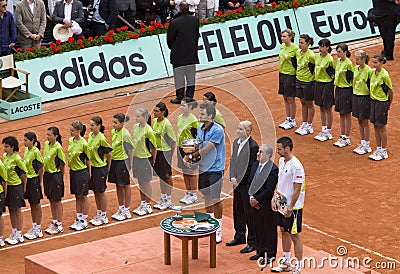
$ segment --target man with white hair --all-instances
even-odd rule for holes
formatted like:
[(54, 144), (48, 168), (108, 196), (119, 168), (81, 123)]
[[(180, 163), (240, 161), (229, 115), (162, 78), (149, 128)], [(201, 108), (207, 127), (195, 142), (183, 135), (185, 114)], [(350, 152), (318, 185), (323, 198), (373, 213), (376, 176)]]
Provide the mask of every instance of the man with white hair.
[(225, 244), (228, 246), (233, 246), (246, 243), (246, 225), (248, 230), (247, 239), (247, 246), (241, 250), (241, 253), (245, 253), (252, 252), (255, 248), (255, 234), (254, 227), (250, 221), (250, 206), (247, 188), (247, 182), (249, 177), (252, 164), (256, 161), (259, 145), (251, 138), (252, 124), (250, 121), (243, 121), (238, 124), (236, 132), (238, 137), (233, 141), (232, 150), (232, 154), (230, 160), (230, 166), (229, 175), (234, 189), (233, 208), (233, 214), (235, 234), (233, 240)]

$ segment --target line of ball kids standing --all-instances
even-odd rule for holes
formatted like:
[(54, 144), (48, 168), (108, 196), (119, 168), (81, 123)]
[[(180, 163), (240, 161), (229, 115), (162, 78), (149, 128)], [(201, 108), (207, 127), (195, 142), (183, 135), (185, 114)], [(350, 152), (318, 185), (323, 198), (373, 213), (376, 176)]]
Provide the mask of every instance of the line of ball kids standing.
[[(296, 119), (296, 97), (300, 99), (301, 105), (302, 123), (294, 132), (302, 136), (313, 134), (314, 130), (312, 124), (315, 112), (315, 106), (319, 107), (322, 129), (313, 139), (324, 142), (332, 139), (333, 110), (339, 113), (340, 121), (340, 136), (333, 145), (340, 148), (350, 146), (350, 132), (352, 125), (352, 116), (357, 119), (361, 141), (352, 152), (361, 155), (369, 153), (369, 159), (380, 161), (388, 158), (387, 147), (387, 126), (388, 115), (393, 98), (392, 82), (388, 73), (382, 66), (387, 62), (384, 54), (377, 54), (372, 57), (372, 68), (368, 65), (370, 58), (364, 50), (355, 51), (355, 66), (350, 59), (351, 54), (346, 43), (341, 43), (336, 46), (336, 60), (331, 54), (331, 43), (329, 39), (323, 39), (318, 42), (319, 52), (315, 54), (310, 48), (314, 42), (312, 37), (307, 34), (301, 34), (297, 46), (294, 42), (295, 33), (290, 28), (281, 32), (282, 43), (279, 56), (279, 88), (278, 93), (283, 95), (286, 114), (286, 120), (278, 126), (281, 128), (287, 130), (297, 127)], [(370, 124), (373, 125), (376, 143), (376, 149), (372, 152), (370, 141)]]

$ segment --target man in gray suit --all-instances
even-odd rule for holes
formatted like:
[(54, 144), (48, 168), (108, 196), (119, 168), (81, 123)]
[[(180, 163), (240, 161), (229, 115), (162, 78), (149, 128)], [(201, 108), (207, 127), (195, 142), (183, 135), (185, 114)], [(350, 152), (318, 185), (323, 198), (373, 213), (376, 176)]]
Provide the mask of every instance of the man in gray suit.
[[(120, 16), (121, 16), (129, 23), (130, 23), (133, 27), (135, 23), (136, 9), (136, 4), (135, 0), (116, 0), (117, 9)], [(121, 26), (123, 26), (126, 25), (122, 22), (123, 23), (117, 25)]]
[(43, 39), (46, 26), (46, 11), (44, 3), (42, 0), (26, 0), (19, 2), (16, 6), (15, 14), (14, 14), (16, 25), (19, 31), (17, 40), (20, 46), (24, 52), (28, 48), (36, 46), (36, 48), (40, 48)]
[(53, 22), (62, 24), (67, 28), (71, 27), (71, 29), (76, 38), (78, 36), (82, 33), (82, 27), (85, 19), (84, 18), (83, 6), (81, 2), (77, 0), (60, 0), (56, 2), (52, 16)]

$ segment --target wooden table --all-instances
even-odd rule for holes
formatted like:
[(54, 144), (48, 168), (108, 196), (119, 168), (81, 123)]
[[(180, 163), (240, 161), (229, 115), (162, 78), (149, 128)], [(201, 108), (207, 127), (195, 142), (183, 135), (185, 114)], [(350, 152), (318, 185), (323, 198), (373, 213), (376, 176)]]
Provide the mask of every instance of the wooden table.
[(219, 227), (218, 220), (211, 218), (207, 222), (214, 224), (214, 228), (211, 231), (198, 233), (185, 229), (183, 223), (187, 222), (188, 223), (192, 221), (194, 216), (192, 215), (182, 215), (183, 219), (180, 223), (173, 220), (173, 217), (169, 217), (163, 220), (160, 224), (160, 226), (164, 233), (164, 261), (165, 265), (171, 265), (171, 245), (170, 241), (171, 235), (181, 240), (182, 242), (182, 273), (186, 274), (189, 273), (189, 249), (188, 245), (189, 241), (192, 241), (192, 259), (198, 259), (198, 238), (210, 237), (210, 268), (216, 268), (216, 231)]

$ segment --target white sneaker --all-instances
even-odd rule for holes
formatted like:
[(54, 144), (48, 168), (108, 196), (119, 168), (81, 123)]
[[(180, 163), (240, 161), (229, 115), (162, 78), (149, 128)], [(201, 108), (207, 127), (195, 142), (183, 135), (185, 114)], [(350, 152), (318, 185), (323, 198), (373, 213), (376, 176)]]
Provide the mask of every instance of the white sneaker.
[(5, 243), (3, 239), (0, 239), (0, 247), (4, 247), (5, 245)]
[(379, 154), (379, 150), (377, 148), (375, 151), (370, 154), (368, 158), (374, 160), (375, 160), (375, 159), (378, 155)]
[(303, 129), (307, 126), (303, 123), (295, 132), (297, 134), (301, 134), (299, 133), (303, 131)]
[(217, 229), (216, 234), (216, 242), (217, 244), (221, 242), (222, 242), (222, 229), (221, 227)]
[(94, 216), (89, 222), (90, 224), (94, 225), (98, 223), (100, 221), (98, 220), (101, 216), (98, 214)]
[(183, 198), (180, 199), (180, 202), (186, 204), (187, 204), (189, 196), (190, 196), (189, 192), (186, 192)]
[(54, 223), (50, 223), (52, 224), (45, 230), (45, 233), (50, 234), (50, 235), (54, 233), (51, 233), (58, 228), (57, 227)]
[(54, 225), (55, 230), (54, 228), (51, 232), (52, 235), (58, 234), (64, 232), (63, 226), (62, 225), (56, 226), (58, 225)]
[(319, 134), (314, 137), (314, 139), (322, 142), (330, 140), (333, 138), (332, 135), (330, 131), (321, 131)]
[(341, 148), (351, 145), (350, 139), (348, 138), (346, 138), (340, 137), (337, 142), (334, 143), (334, 146), (336, 146), (340, 148)]
[(89, 222), (93, 225), (96, 226), (100, 226), (104, 224), (108, 224), (109, 222), (109, 221), (106, 215), (102, 216), (98, 216), (97, 219), (92, 222)]
[(389, 158), (388, 157), (387, 151), (385, 150), (381, 150), (380, 152), (379, 150), (375, 158), (374, 159), (375, 161), (379, 161), (385, 159)]
[(77, 225), (79, 224), (79, 220), (77, 219), (76, 219), (73, 224), (69, 226), (70, 229), (75, 230), (76, 230)]
[(290, 264), (282, 263), (277, 266), (272, 268), (271, 267), (271, 272), (278, 272), (276, 273), (284, 272), (288, 272), (294, 269), (294, 267)]
[(292, 272), (292, 274), (301, 274), (301, 270), (296, 268), (296, 270), (295, 268)]
[(126, 210), (122, 213), (124, 214), (126, 219), (131, 219), (132, 217), (132, 216), (129, 209), (124, 209)]
[(11, 234), (10, 235), (8, 238), (7, 237), (5, 241), (9, 244), (11, 245), (15, 245), (19, 243), (19, 242), (16, 235), (13, 233)]
[(120, 209), (118, 209), (118, 211), (114, 214), (111, 216), (111, 218), (116, 220), (118, 221), (122, 221), (126, 219), (124, 212)]
[(288, 128), (290, 121), (286, 119), (283, 123), (279, 124), (279, 128), (286, 129)]
[(162, 198), (160, 198), (160, 199), (153, 207), (156, 209), (160, 210), (164, 210), (168, 208), (166, 204), (166, 201)]
[(21, 243), (24, 242), (24, 238), (22, 234), (23, 233), (18, 233), (20, 234), (16, 235), (16, 238), (20, 244)]
[(38, 238), (42, 238), (43, 236), (42, 230), (39, 228), (40, 229), (31, 228), (28, 232), (24, 234), (24, 237), (30, 240), (32, 240)]
[(150, 204), (145, 204), (147, 205), (142, 205), (137, 208), (132, 212), (140, 216), (143, 216), (147, 214), (151, 214), (152, 213), (152, 209)]
[(88, 227), (88, 224), (86, 220), (82, 220), (84, 221), (79, 221), (77, 225), (76, 226), (75, 230), (78, 231), (80, 231)]
[(188, 205), (193, 204), (197, 202), (198, 202), (197, 194), (195, 193), (191, 193), (188, 198), (187, 201), (186, 205), (187, 204)]
[(357, 147), (357, 148), (354, 149), (353, 152), (360, 155), (365, 154), (366, 152), (365, 153), (363, 149), (364, 145), (363, 144), (359, 144)]
[(169, 198), (166, 202), (165, 200), (165, 205), (167, 209), (170, 208), (171, 210), (174, 206), (174, 205), (170, 199)]
[(298, 134), (302, 136), (310, 134), (313, 134), (314, 132), (312, 126), (304, 126), (306, 127), (302, 127), (304, 128), (296, 134)]

